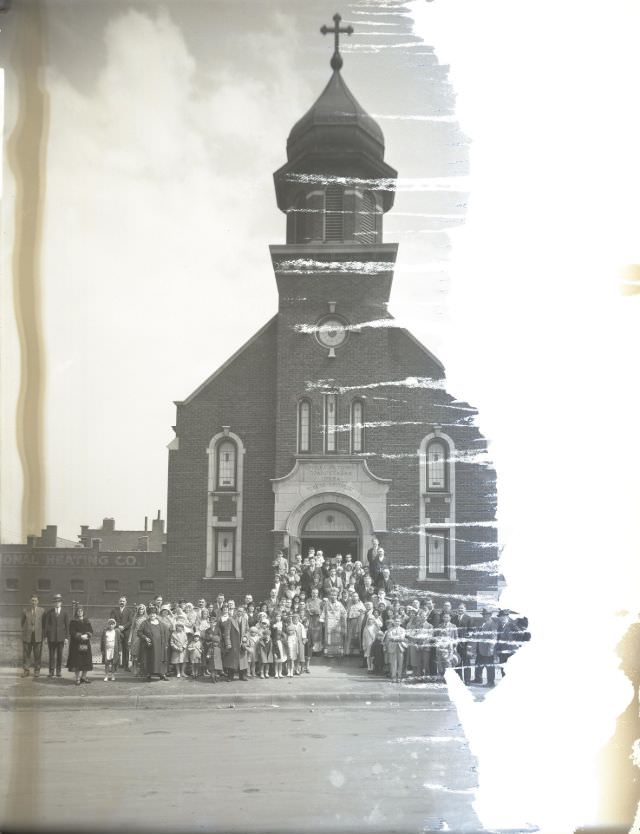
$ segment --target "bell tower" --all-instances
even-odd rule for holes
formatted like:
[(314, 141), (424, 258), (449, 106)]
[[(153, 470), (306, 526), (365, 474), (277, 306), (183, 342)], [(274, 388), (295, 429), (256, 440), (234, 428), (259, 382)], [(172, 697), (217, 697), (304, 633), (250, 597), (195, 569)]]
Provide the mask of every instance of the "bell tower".
[(384, 162), (384, 138), (380, 128), (355, 99), (341, 75), (342, 59), (339, 50), (339, 33), (353, 33), (352, 27), (340, 28), (340, 16), (335, 14), (333, 28), (321, 27), (322, 34), (335, 33), (335, 50), (331, 59), (332, 74), (327, 85), (314, 105), (293, 127), (287, 140), (287, 163), (274, 173), (277, 205), (287, 216), (286, 244), (304, 244), (332, 246), (336, 244), (353, 244), (364, 246), (382, 243), (382, 216), (393, 206), (396, 171)]
[[(343, 61), (339, 47), (339, 36), (352, 34), (352, 26), (342, 27), (340, 15), (334, 15), (334, 27), (321, 27), (321, 33), (335, 35), (330, 80), (314, 104), (291, 129), (287, 142), (287, 162), (273, 174), (278, 208), (286, 215), (286, 244), (269, 247), (279, 293), (276, 458), (276, 477), (289, 473), (299, 455), (349, 455), (352, 450), (347, 432), (335, 431), (328, 443), (327, 413), (334, 401), (321, 392), (309, 397), (309, 389), (319, 380), (329, 380), (329, 385), (362, 385), (374, 380), (381, 370), (375, 355), (384, 349), (386, 337), (366, 324), (391, 318), (387, 310), (398, 244), (383, 243), (383, 217), (393, 204), (397, 172), (384, 161), (384, 136), (378, 124), (361, 106), (341, 76)], [(300, 402), (308, 398), (304, 421), (311, 442), (300, 444)], [(339, 423), (347, 406), (338, 398), (331, 422)], [(363, 363), (363, 351), (369, 351), (369, 363)]]

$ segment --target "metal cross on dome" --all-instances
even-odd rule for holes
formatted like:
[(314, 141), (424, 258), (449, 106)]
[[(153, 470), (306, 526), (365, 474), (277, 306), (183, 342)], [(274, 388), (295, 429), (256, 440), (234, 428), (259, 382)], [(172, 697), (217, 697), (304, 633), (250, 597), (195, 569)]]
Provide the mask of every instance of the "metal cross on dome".
[(323, 35), (333, 33), (335, 46), (333, 54), (330, 63), (333, 70), (340, 70), (343, 65), (343, 61), (339, 51), (339, 35), (344, 34), (351, 35), (354, 31), (352, 25), (340, 28), (341, 16), (337, 12), (333, 17), (334, 26), (330, 28), (325, 25), (322, 26), (320, 30)]

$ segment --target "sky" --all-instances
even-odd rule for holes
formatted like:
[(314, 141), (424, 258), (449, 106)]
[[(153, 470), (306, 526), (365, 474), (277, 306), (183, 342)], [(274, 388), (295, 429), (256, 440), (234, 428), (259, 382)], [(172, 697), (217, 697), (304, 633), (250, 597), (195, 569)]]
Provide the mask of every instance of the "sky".
[[(357, 30), (344, 46), (344, 78), (362, 105), (378, 120), (386, 137), (386, 160), (400, 172), (395, 208), (385, 217), (385, 240), (401, 243), (390, 310), (445, 363), (449, 392), (474, 404), (498, 474), (501, 567), (508, 584), (502, 603), (528, 614), (535, 640), (509, 663), (509, 674), (481, 709), (451, 684), (470, 743), (480, 761), (477, 811), (486, 825), (565, 831), (594, 819), (596, 753), (631, 697), (612, 650), (639, 608), (637, 367), (640, 296), (620, 292), (625, 266), (640, 263), (640, 124), (635, 99), (640, 60), (636, 42), (640, 8), (630, 0), (599, 2), (499, 0), (417, 0), (409, 2), (345, 2), (340, 13)], [(284, 241), (285, 218), (276, 208), (271, 174), (284, 162), (287, 132), (318, 96), (328, 79), (331, 44), (317, 31), (337, 10), (326, 2), (81, 3), (50, 2), (45, 80), (50, 102), (43, 274), (47, 367), (46, 434), (47, 518), (68, 538), (112, 515), (121, 528), (140, 526), (144, 516), (165, 508), (167, 444), (173, 436), (174, 400), (184, 399), (276, 311), (276, 294), (267, 245)], [(15, 541), (19, 523), (19, 475), (9, 429), (15, 378), (3, 381), (3, 541)], [(3, 318), (4, 369), (15, 354), (15, 336)], [(12, 184), (4, 180), (8, 206)], [(4, 308), (11, 297), (4, 281)]]
[[(43, 250), (44, 328), (47, 361), (46, 420), (46, 523), (57, 524), (61, 535), (74, 539), (81, 524), (98, 525), (104, 516), (114, 517), (118, 527), (134, 528), (166, 503), (167, 444), (173, 437), (174, 401), (184, 399), (277, 310), (277, 295), (267, 245), (284, 242), (285, 216), (276, 208), (272, 174), (286, 159), (286, 138), (292, 126), (314, 102), (329, 79), (332, 38), (320, 35), (320, 25), (333, 22), (334, 4), (297, 2), (79, 4), (57, 0), (47, 5), (45, 85), (50, 109)], [(344, 77), (363, 106), (378, 119), (386, 135), (388, 161), (401, 172), (395, 210), (385, 218), (385, 239), (401, 243), (391, 310), (437, 354), (446, 343), (449, 241), (446, 232), (465, 218), (469, 142), (455, 122), (455, 96), (432, 48), (413, 34), (408, 8), (394, 2), (386, 5), (355, 3), (342, 9), (357, 30), (344, 46)], [(3, 541), (15, 541), (18, 493), (5, 496)]]

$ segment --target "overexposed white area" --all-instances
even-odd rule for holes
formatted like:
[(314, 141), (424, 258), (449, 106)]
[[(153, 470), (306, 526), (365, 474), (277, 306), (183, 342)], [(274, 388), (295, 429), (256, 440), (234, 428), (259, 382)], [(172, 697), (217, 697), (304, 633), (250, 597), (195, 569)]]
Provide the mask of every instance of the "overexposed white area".
[(462, 128), (471, 139), (471, 196), (466, 225), (452, 233), (450, 328), (446, 350), (449, 387), (477, 405), (498, 474), (500, 539), (504, 546), (501, 564), (508, 583), (502, 602), (529, 615), (534, 640), (509, 663), (508, 676), (483, 704), (473, 704), (463, 686), (455, 689), (468, 738), (479, 759), (478, 813), (484, 825), (498, 827), (538, 826), (552, 833), (595, 822), (597, 750), (614, 731), (616, 715), (628, 704), (632, 689), (618, 668), (613, 648), (639, 607), (637, 417), (640, 296), (622, 297), (620, 267), (640, 261), (640, 117), (637, 102), (639, 4), (617, 0), (608, 3), (494, 0), (439, 0), (411, 5), (417, 31), (449, 67)]

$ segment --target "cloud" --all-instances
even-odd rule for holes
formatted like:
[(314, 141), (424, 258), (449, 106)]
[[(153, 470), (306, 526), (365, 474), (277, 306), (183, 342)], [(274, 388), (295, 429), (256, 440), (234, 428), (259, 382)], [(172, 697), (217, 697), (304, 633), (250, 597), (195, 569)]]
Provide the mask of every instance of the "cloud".
[[(165, 447), (173, 420), (172, 400), (183, 398), (268, 318), (277, 297), (266, 244), (284, 240), (285, 218), (276, 208), (271, 174), (285, 159), (286, 132), (309, 105), (312, 93), (295, 79), (292, 21), (274, 18), (274, 34), (243, 36), (242, 47), (247, 50), (245, 75), (214, 54), (209, 63), (196, 61), (179, 26), (164, 9), (113, 14), (104, 31), (106, 60), (89, 95), (54, 68), (46, 78), (51, 103), (44, 243), (45, 336), (49, 370), (47, 432), (49, 487), (48, 517), (94, 520), (107, 513), (120, 520), (147, 503), (163, 507), (166, 476)], [(104, 483), (123, 480), (116, 508)], [(109, 446), (108, 437), (123, 436), (119, 450)]]

